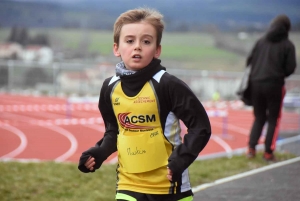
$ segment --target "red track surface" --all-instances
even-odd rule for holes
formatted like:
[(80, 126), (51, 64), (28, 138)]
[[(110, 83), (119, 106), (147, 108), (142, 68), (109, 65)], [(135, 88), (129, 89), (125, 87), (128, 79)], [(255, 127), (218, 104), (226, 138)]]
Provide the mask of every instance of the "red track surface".
[[(36, 160), (41, 161), (48, 160), (61, 162), (65, 161), (77, 163), (82, 152), (95, 144), (98, 140), (102, 138), (104, 131), (104, 125), (97, 107), (97, 103), (75, 103), (69, 104), (66, 99), (62, 98), (39, 97), (15, 95), (0, 94), (0, 160)], [(212, 136), (208, 144), (199, 156), (222, 152), (229, 152), (236, 149), (246, 147), (249, 132), (253, 119), (251, 110), (239, 109), (231, 109), (231, 107), (224, 107), (220, 110), (204, 104), (208, 111), (227, 111), (227, 117), (220, 117), (217, 112), (216, 115), (210, 115), (210, 119), (212, 127)], [(285, 113), (281, 122), (281, 130), (299, 130), (299, 116), (295, 113)], [(116, 162), (116, 153), (108, 158), (106, 162)], [(183, 136), (186, 128), (182, 128)]]

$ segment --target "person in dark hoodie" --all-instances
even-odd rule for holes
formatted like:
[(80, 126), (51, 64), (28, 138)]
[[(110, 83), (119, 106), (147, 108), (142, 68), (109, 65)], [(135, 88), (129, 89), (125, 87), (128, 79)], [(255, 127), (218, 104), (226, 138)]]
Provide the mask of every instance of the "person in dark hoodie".
[(295, 71), (296, 65), (296, 56), (294, 44), (289, 40), (288, 35), (291, 28), (291, 22), (287, 15), (278, 15), (271, 21), (270, 26), (265, 35), (258, 39), (246, 61), (246, 65), (252, 67), (249, 80), (250, 80), (251, 96), (255, 119), (251, 131), (249, 141), (248, 158), (253, 158), (256, 154), (256, 146), (262, 133), (262, 130), (266, 122), (268, 126), (265, 141), (265, 151), (262, 157), (267, 161), (276, 161), (274, 153), (276, 142), (278, 136), (281, 113), (283, 99), (286, 93), (285, 86), (285, 79)]
[[(84, 173), (93, 172), (101, 166), (104, 161), (114, 152), (118, 150), (117, 182), (116, 187), (116, 200), (161, 201), (187, 201), (194, 200), (189, 179), (188, 168), (207, 144), (211, 135), (211, 125), (204, 107), (188, 86), (178, 78), (166, 72), (166, 68), (162, 66), (159, 57), (161, 53), (161, 41), (164, 25), (162, 20), (163, 16), (157, 11), (149, 8), (140, 8), (123, 12), (117, 19), (114, 25), (114, 43), (113, 47), (114, 55), (121, 58), (121, 62), (116, 65), (116, 75), (105, 80), (100, 91), (99, 108), (103, 118), (106, 130), (103, 138), (93, 147), (82, 153), (78, 167)], [(188, 133), (184, 135), (184, 141), (181, 137), (180, 119), (188, 129)]]

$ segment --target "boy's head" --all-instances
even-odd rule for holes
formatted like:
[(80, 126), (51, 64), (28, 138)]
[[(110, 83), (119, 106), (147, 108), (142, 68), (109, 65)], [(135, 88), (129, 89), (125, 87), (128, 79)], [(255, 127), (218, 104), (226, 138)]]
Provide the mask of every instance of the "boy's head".
[(120, 35), (122, 27), (127, 24), (142, 22), (142, 21), (150, 24), (154, 27), (156, 31), (157, 37), (156, 45), (159, 46), (161, 42), (162, 35), (164, 27), (164, 23), (162, 19), (163, 17), (164, 16), (157, 11), (153, 9), (147, 8), (137, 8), (139, 9), (129, 10), (121, 14), (117, 19), (114, 25), (114, 43), (119, 44)]
[(114, 27), (114, 44), (113, 49), (115, 56), (120, 57), (124, 63), (126, 68), (132, 70), (139, 70), (149, 65), (152, 60), (159, 57), (161, 53), (161, 44), (160, 46), (164, 25), (162, 19), (163, 16), (158, 12), (152, 9), (144, 8), (140, 8), (138, 9), (130, 10), (120, 15), (116, 21)]

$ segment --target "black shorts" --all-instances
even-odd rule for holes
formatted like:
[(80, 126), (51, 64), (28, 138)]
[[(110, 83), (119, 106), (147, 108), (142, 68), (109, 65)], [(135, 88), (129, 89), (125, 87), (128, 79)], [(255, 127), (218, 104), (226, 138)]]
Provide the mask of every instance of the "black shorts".
[(116, 195), (116, 200), (119, 201), (192, 201), (193, 199), (193, 194), (191, 190), (178, 194), (147, 194), (130, 191), (124, 190), (119, 190)]

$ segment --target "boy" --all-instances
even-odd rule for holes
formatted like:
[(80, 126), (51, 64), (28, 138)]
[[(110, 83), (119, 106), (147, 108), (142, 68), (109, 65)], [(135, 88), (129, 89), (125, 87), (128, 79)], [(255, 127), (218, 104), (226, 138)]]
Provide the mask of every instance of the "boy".
[[(161, 201), (193, 200), (193, 194), (191, 190), (187, 168), (197, 157), (209, 141), (211, 133), (211, 126), (205, 110), (200, 102), (186, 84), (177, 78), (167, 73), (165, 68), (160, 65), (161, 43), (162, 34), (164, 27), (161, 14), (154, 10), (146, 8), (132, 9), (120, 15), (114, 25), (114, 55), (121, 58), (121, 62), (116, 65), (116, 75), (105, 80), (100, 93), (99, 106), (106, 128), (104, 137), (93, 147), (82, 153), (78, 168), (83, 172), (93, 172), (100, 167), (104, 160), (113, 152), (118, 151), (118, 155), (116, 200)], [(184, 136), (184, 143), (182, 143), (179, 118), (183, 121), (189, 132)]]

